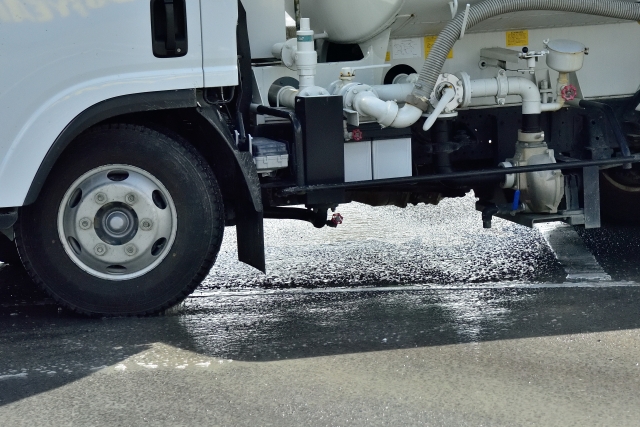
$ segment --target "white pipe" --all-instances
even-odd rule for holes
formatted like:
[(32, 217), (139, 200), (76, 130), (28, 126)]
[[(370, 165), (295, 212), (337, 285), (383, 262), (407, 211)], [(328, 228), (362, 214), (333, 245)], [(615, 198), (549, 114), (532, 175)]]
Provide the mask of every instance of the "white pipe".
[(561, 98), (559, 98), (560, 102), (541, 104), (541, 111), (544, 112), (550, 112), (557, 111), (564, 107), (564, 100)]
[(522, 99), (522, 114), (541, 114), (541, 96), (537, 85), (531, 81), (522, 77), (510, 77), (507, 79), (508, 83), (508, 95), (519, 95)]
[(408, 83), (415, 84), (419, 77), (418, 74), (415, 73), (407, 75), (408, 74), (400, 74), (394, 78), (392, 83), (395, 84), (401, 84)]
[(496, 96), (498, 93), (498, 84), (497, 79), (493, 78), (486, 79), (471, 80), (471, 97), (481, 97)]
[(398, 101), (403, 102), (413, 89), (414, 85), (413, 83), (405, 83), (403, 84), (396, 84), (380, 85), (372, 86), (379, 98), (385, 101)]
[(309, 18), (301, 18), (300, 25), (300, 30), (297, 31), (297, 51), (295, 55), (295, 62), (298, 69), (299, 81), (299, 88), (301, 91), (308, 87), (315, 87), (315, 78), (317, 62), (317, 54), (315, 50), (314, 39), (314, 33), (310, 28), (310, 23)]
[[(516, 95), (521, 97), (523, 105), (522, 110), (523, 114), (540, 114), (541, 112), (556, 111), (563, 107), (564, 102), (559, 102), (542, 104), (540, 92), (535, 83), (523, 77), (507, 77), (508, 86), (507, 95)], [(498, 80), (493, 77), (488, 79), (471, 80), (471, 96), (476, 98), (481, 97), (494, 96), (498, 95), (499, 87)]]
[(380, 99), (372, 92), (368, 91), (357, 93), (353, 100), (353, 107), (358, 113), (375, 118), (377, 122), (386, 127), (403, 128), (409, 127), (417, 121), (422, 116), (422, 112), (419, 108), (406, 104), (400, 109), (395, 101), (384, 101)]
[(398, 112), (397, 116), (393, 122), (389, 127), (400, 128), (406, 128), (412, 125), (418, 121), (423, 114), (422, 110), (410, 104), (405, 104)]
[(389, 101), (385, 102), (376, 97), (372, 92), (359, 92), (354, 98), (353, 102), (353, 106), (355, 110), (364, 115), (376, 118), (376, 121), (383, 126), (387, 127), (391, 125), (397, 116), (399, 108), (395, 102)]
[(298, 95), (300, 91), (291, 86), (286, 86), (281, 88), (277, 95), (278, 106), (283, 106), (288, 108), (295, 109), (295, 99)]

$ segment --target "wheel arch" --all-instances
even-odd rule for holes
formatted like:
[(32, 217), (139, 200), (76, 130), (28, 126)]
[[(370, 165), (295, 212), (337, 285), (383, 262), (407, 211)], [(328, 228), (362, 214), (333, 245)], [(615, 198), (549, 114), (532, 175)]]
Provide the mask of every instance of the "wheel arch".
[(227, 225), (237, 225), (239, 260), (265, 271), (264, 248), (262, 223), (263, 211), (259, 179), (250, 153), (237, 150), (231, 132), (216, 109), (207, 104), (196, 89), (181, 90), (134, 94), (113, 98), (99, 103), (85, 110), (70, 122), (55, 140), (41, 164), (29, 188), (24, 205), (35, 202), (55, 163), (76, 138), (91, 127), (109, 122), (125, 121), (148, 125), (175, 132), (188, 141), (200, 152), (209, 164), (219, 182), (226, 208)]

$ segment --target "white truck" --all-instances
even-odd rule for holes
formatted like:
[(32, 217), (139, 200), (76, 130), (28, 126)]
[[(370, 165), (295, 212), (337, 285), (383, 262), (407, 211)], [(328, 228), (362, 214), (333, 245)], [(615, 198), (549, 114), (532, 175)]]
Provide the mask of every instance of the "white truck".
[(236, 225), (239, 260), (264, 271), (263, 218), (304, 219), (317, 227), (340, 223), (335, 207), (353, 201), (379, 206), (430, 203), (475, 191), (485, 228), (496, 215), (528, 226), (540, 221), (564, 221), (574, 225), (597, 228), (602, 220), (636, 221), (640, 212), (640, 92), (640, 3), (628, 0), (468, 0), (470, 4), (439, 0), (0, 0), (0, 228), (2, 232), (2, 260), (20, 259), (30, 276), (64, 306), (89, 315), (141, 315), (159, 312), (182, 300), (199, 285), (216, 260), (225, 227)]

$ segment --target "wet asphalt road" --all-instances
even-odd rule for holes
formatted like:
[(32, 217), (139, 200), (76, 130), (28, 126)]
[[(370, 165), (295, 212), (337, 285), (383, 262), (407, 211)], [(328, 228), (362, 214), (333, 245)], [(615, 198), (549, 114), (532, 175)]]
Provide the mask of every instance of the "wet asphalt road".
[(557, 257), (539, 232), (496, 220), (493, 230), (483, 230), (471, 196), (432, 207), (374, 209), (355, 205), (339, 209), (346, 219), (342, 228), (317, 230), (301, 222), (267, 222), (268, 275), (263, 275), (235, 261), (233, 230), (229, 228), (218, 263), (200, 289), (181, 306), (166, 315), (152, 318), (84, 319), (58, 309), (23, 277), (18, 269), (6, 267), (0, 271), (0, 425), (193, 425), (256, 426), (431, 425), (435, 426), (602, 425), (607, 426), (638, 425), (640, 417), (640, 295), (640, 238), (640, 228), (612, 228), (578, 233), (586, 249), (612, 280), (567, 280), (567, 265), (576, 252), (556, 245)]

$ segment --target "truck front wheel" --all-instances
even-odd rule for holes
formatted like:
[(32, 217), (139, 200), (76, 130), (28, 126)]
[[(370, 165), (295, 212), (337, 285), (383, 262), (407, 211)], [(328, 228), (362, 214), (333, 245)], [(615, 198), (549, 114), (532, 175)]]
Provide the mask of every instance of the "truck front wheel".
[(36, 203), (22, 208), (16, 230), (16, 241), (24, 265), (31, 277), (64, 306), (82, 313), (94, 315), (144, 315), (161, 311), (181, 301), (196, 288), (210, 270), (220, 248), (224, 227), (222, 196), (210, 168), (192, 146), (178, 136), (140, 126), (117, 124), (95, 128), (81, 135), (65, 152), (54, 168)]

